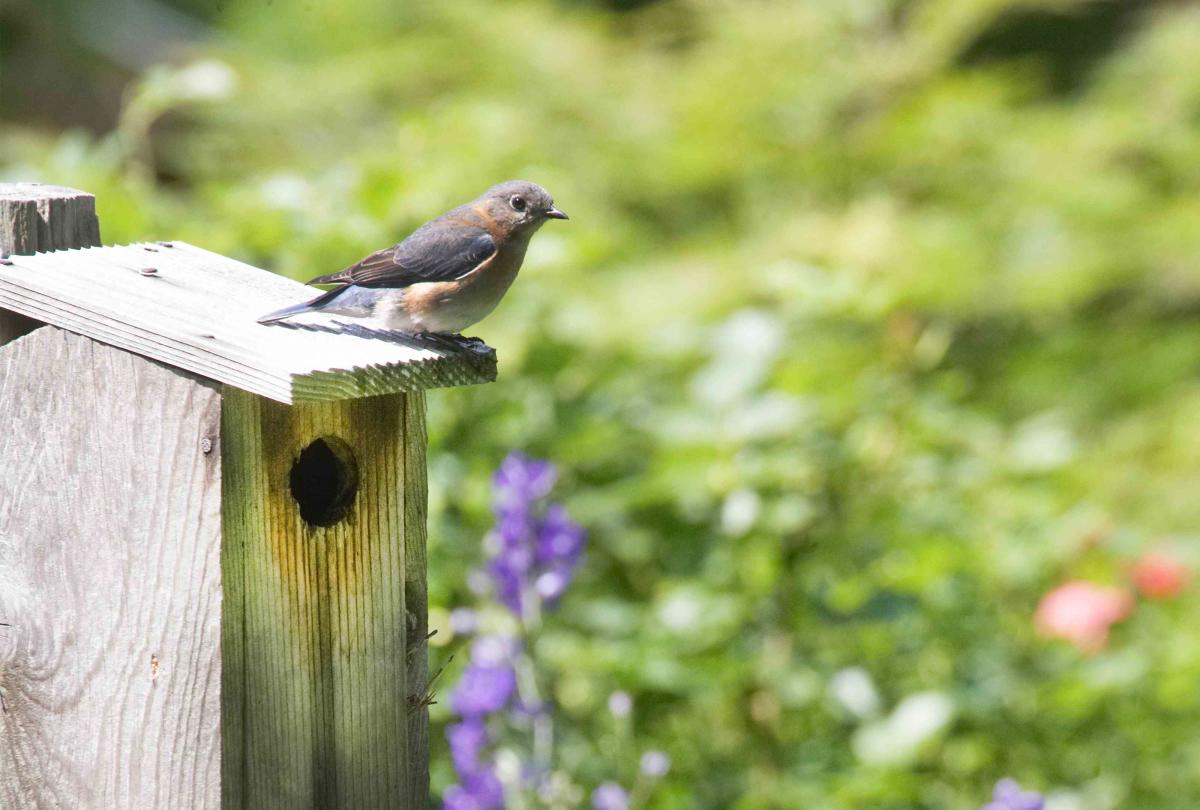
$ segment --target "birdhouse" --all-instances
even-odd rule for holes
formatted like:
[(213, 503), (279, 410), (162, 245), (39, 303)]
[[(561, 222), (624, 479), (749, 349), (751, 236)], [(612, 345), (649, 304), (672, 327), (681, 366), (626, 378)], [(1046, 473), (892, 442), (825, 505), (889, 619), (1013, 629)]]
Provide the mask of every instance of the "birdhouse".
[(7, 808), (424, 808), (428, 797), (426, 662), (426, 454), (424, 389), (494, 380), (496, 355), (479, 341), (414, 337), (347, 327), (303, 328), (258, 325), (255, 317), (312, 293), (301, 284), (177, 240), (100, 248), (93, 197), (74, 190), (30, 184), (0, 185), (0, 536), (0, 806)]

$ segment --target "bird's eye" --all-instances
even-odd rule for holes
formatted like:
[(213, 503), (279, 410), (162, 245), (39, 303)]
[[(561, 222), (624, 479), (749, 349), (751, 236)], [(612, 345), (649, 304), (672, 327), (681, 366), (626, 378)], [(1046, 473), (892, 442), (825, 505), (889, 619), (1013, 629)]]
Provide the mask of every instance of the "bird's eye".
[(515, 196), (510, 199), (510, 204), (513, 209), (519, 212), (526, 210), (526, 202), (522, 196)]

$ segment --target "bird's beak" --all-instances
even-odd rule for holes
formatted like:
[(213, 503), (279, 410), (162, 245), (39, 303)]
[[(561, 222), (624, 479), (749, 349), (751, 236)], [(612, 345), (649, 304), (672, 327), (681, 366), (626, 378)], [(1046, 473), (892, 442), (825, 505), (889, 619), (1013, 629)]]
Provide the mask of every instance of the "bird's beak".
[(564, 212), (554, 207), (552, 207), (545, 212), (545, 217), (550, 218), (568, 220), (569, 216)]

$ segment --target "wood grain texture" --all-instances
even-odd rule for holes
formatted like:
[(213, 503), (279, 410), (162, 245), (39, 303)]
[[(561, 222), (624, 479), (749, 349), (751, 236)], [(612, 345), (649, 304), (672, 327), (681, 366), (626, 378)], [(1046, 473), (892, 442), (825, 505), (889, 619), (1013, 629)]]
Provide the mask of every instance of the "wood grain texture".
[(0, 183), (0, 250), (4, 255), (23, 254), (100, 245), (99, 223), (96, 214), (94, 195), (71, 188), (33, 183)]
[(425, 419), (426, 399), (423, 392), (407, 395), (404, 409), (405, 523), (405, 598), (408, 617), (407, 636), (408, 751), (409, 795), (406, 807), (421, 810), (427, 806), (429, 795), (429, 735), (426, 696), (428, 677), (428, 638), (427, 569), (426, 535), (427, 519), (427, 480), (426, 457), (427, 439)]
[[(94, 197), (86, 192), (68, 188), (31, 183), (0, 183), (0, 257), (100, 245), (99, 221), (96, 215)], [(0, 310), (0, 346), (31, 331), (39, 325), (37, 321), (17, 313)]]
[(305, 328), (258, 324), (255, 319), (267, 311), (312, 297), (316, 291), (297, 282), (181, 242), (92, 248), (12, 257), (12, 265), (0, 266), (0, 306), (280, 402), (327, 401), (490, 381), (496, 374), (495, 353), (479, 341), (455, 338), (403, 336), (398, 333), (367, 330), (349, 323), (340, 331), (332, 318)]
[[(428, 766), (427, 754), (409, 749), (407, 694), (406, 533), (422, 531), (407, 522), (423, 513), (409, 498), (423, 493), (424, 481), (414, 482), (408, 463), (423, 469), (424, 437), (405, 394), (332, 403), (304, 403), (288, 407), (227, 386), (222, 413), (225, 616), (222, 633), (224, 717), (222, 772), (225, 808), (422, 808), (425, 802), (411, 803), (409, 768), (419, 768), (422, 781)], [(360, 485), (352, 507), (343, 521), (324, 529), (306, 524), (290, 491), (290, 471), (303, 449), (322, 436), (343, 440), (356, 460)]]
[(0, 629), (0, 683), (6, 711), (0, 711), (0, 806), (6, 809), (218, 808), (220, 740), (220, 455), (204, 451), (204, 439), (217, 436), (221, 397), (212, 385), (129, 353), (47, 326), (0, 348), (0, 530), (0, 617), (13, 626)]

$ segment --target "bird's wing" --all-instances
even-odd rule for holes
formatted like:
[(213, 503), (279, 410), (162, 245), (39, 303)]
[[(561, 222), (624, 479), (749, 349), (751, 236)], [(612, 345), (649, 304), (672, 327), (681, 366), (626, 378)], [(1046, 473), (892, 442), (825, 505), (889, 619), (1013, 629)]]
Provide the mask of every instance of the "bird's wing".
[(495, 255), (497, 248), (495, 241), (486, 230), (474, 226), (436, 229), (421, 229), (400, 244), (371, 254), (355, 264), (337, 273), (313, 278), (308, 284), (351, 284), (370, 287), (403, 287), (422, 282), (453, 281), (464, 276)]

